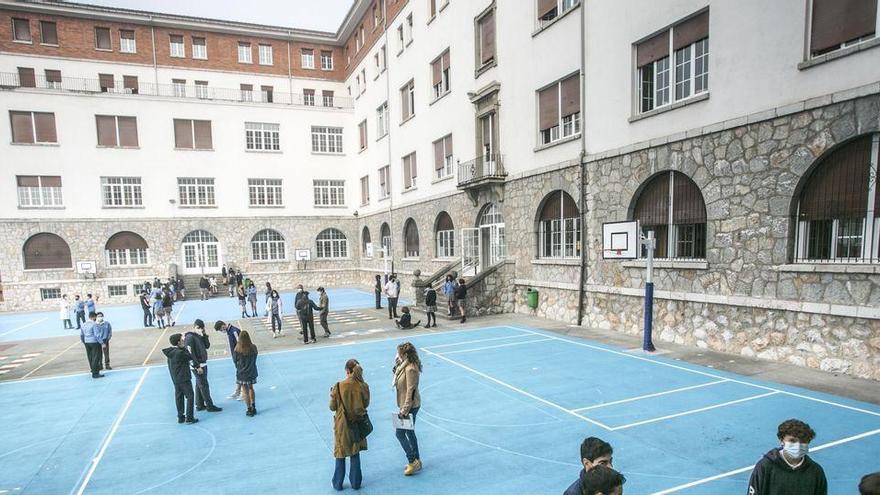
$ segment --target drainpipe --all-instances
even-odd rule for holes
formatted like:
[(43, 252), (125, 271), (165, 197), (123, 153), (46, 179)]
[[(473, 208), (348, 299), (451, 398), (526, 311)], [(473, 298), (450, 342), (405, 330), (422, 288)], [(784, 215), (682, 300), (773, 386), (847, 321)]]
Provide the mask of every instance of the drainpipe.
[[(390, 79), (390, 72), (388, 36), (388, 23), (387, 0), (383, 0), (383, 13), (383, 36), (385, 49), (386, 108), (388, 108), (387, 103), (390, 99), (391, 95)], [(389, 219), (389, 225), (391, 236), (392, 256), (391, 269), (391, 273), (395, 272), (394, 266), (393, 249), (396, 244), (395, 241), (393, 222), (393, 191), (389, 191), (389, 201), (388, 205)], [(391, 145), (392, 141), (390, 119), (390, 112), (385, 119), (385, 124), (388, 128), (387, 139), (389, 172), (388, 183), (391, 178), (390, 170), (390, 166), (392, 162), (392, 149)], [(380, 244), (382, 234), (380, 228)]]
[(578, 310), (577, 323), (579, 327), (583, 324), (585, 293), (584, 285), (586, 276), (587, 225), (586, 218), (586, 186), (585, 182), (587, 177), (586, 150), (586, 137), (585, 98), (586, 94), (585, 87), (585, 12), (586, 8), (584, 0), (581, 0), (580, 11), (580, 61), (581, 119), (582, 123), (581, 138), (581, 149), (579, 157), (580, 214), (581, 218), (581, 229), (580, 264), (578, 290)]
[(155, 35), (152, 14), (149, 18), (151, 29), (151, 35), (152, 53), (154, 73), (154, 82), (155, 86), (154, 90), (156, 95), (160, 94), (159, 93), (159, 84), (158, 80), (157, 59), (156, 48)]
[(292, 34), (289, 29), (287, 32), (288, 37), (287, 42), (287, 52), (288, 74), (289, 104), (293, 104), (292, 87), (292, 77), (291, 44)]

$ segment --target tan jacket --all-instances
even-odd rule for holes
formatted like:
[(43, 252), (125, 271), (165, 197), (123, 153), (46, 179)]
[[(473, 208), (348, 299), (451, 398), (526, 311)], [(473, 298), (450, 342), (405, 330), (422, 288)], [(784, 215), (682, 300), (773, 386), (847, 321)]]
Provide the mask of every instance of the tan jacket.
[(420, 395), (418, 388), (420, 376), (420, 372), (417, 366), (406, 361), (398, 365), (395, 374), (394, 383), (397, 393), (397, 404), (400, 409), (402, 414), (409, 414), (410, 410), (421, 406)]
[[(337, 389), (335, 385), (331, 390), (329, 406), (331, 411), (335, 411), (334, 420), (334, 458), (343, 458), (352, 456), (363, 450), (367, 450), (367, 439), (354, 444), (350, 439), (348, 422), (343, 412), (343, 407), (337, 397)], [(339, 391), (346, 411), (348, 415), (348, 420), (352, 420), (364, 414), (369, 406), (370, 398), (369, 386), (364, 382), (357, 381), (353, 377), (349, 377), (339, 383)]]

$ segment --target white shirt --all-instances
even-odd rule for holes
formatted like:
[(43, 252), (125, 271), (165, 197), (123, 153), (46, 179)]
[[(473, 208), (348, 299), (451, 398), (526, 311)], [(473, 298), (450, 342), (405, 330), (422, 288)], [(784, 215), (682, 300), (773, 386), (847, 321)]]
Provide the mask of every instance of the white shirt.
[(394, 298), (398, 297), (398, 287), (396, 281), (392, 280), (389, 280), (384, 287), (385, 292), (389, 298)]

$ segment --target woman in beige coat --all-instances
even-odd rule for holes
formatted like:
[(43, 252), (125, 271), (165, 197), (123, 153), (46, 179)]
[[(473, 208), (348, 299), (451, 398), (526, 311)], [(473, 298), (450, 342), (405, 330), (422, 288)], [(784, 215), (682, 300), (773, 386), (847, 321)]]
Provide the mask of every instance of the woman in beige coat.
[[(397, 394), (397, 402), (400, 418), (412, 414), (413, 425), (415, 424), (416, 416), (420, 406), (419, 382), (422, 366), (415, 347), (409, 341), (397, 346), (397, 363), (394, 369), (394, 384)], [(409, 476), (421, 470), (422, 466), (415, 430), (396, 429), (396, 435), (407, 457), (408, 462), (404, 469), (404, 475)]]
[(332, 484), (336, 490), (342, 490), (346, 467), (345, 458), (350, 457), (350, 465), (349, 480), (353, 489), (357, 490), (361, 488), (362, 477), (359, 453), (363, 450), (367, 450), (367, 439), (355, 443), (351, 441), (348, 420), (352, 420), (365, 414), (370, 400), (369, 386), (364, 382), (362, 368), (357, 360), (351, 359), (346, 362), (345, 367), (346, 378), (331, 388), (329, 406), (330, 410), (335, 412), (334, 419), (334, 455), (336, 463)]

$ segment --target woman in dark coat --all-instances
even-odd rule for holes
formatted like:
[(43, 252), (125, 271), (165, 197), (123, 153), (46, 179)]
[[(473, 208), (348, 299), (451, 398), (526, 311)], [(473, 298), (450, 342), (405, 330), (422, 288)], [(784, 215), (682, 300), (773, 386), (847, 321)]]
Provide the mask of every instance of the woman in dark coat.
[(352, 442), (350, 436), (349, 421), (366, 414), (370, 399), (369, 387), (363, 379), (363, 370), (358, 361), (354, 359), (346, 361), (345, 368), (346, 378), (331, 387), (329, 409), (335, 412), (334, 419), (334, 456), (337, 460), (332, 482), (334, 489), (342, 491), (345, 474), (345, 459), (350, 458), (349, 480), (353, 489), (357, 490), (361, 488), (362, 477), (359, 453), (363, 450), (367, 450), (367, 440), (363, 439), (358, 442)]
[(233, 351), (233, 359), (236, 369), (236, 376), (237, 382), (241, 387), (241, 394), (247, 407), (246, 415), (251, 417), (257, 414), (255, 404), (254, 385), (257, 381), (258, 373), (256, 364), (258, 352), (257, 347), (253, 344), (247, 331), (242, 331), (239, 335), (238, 341)]

